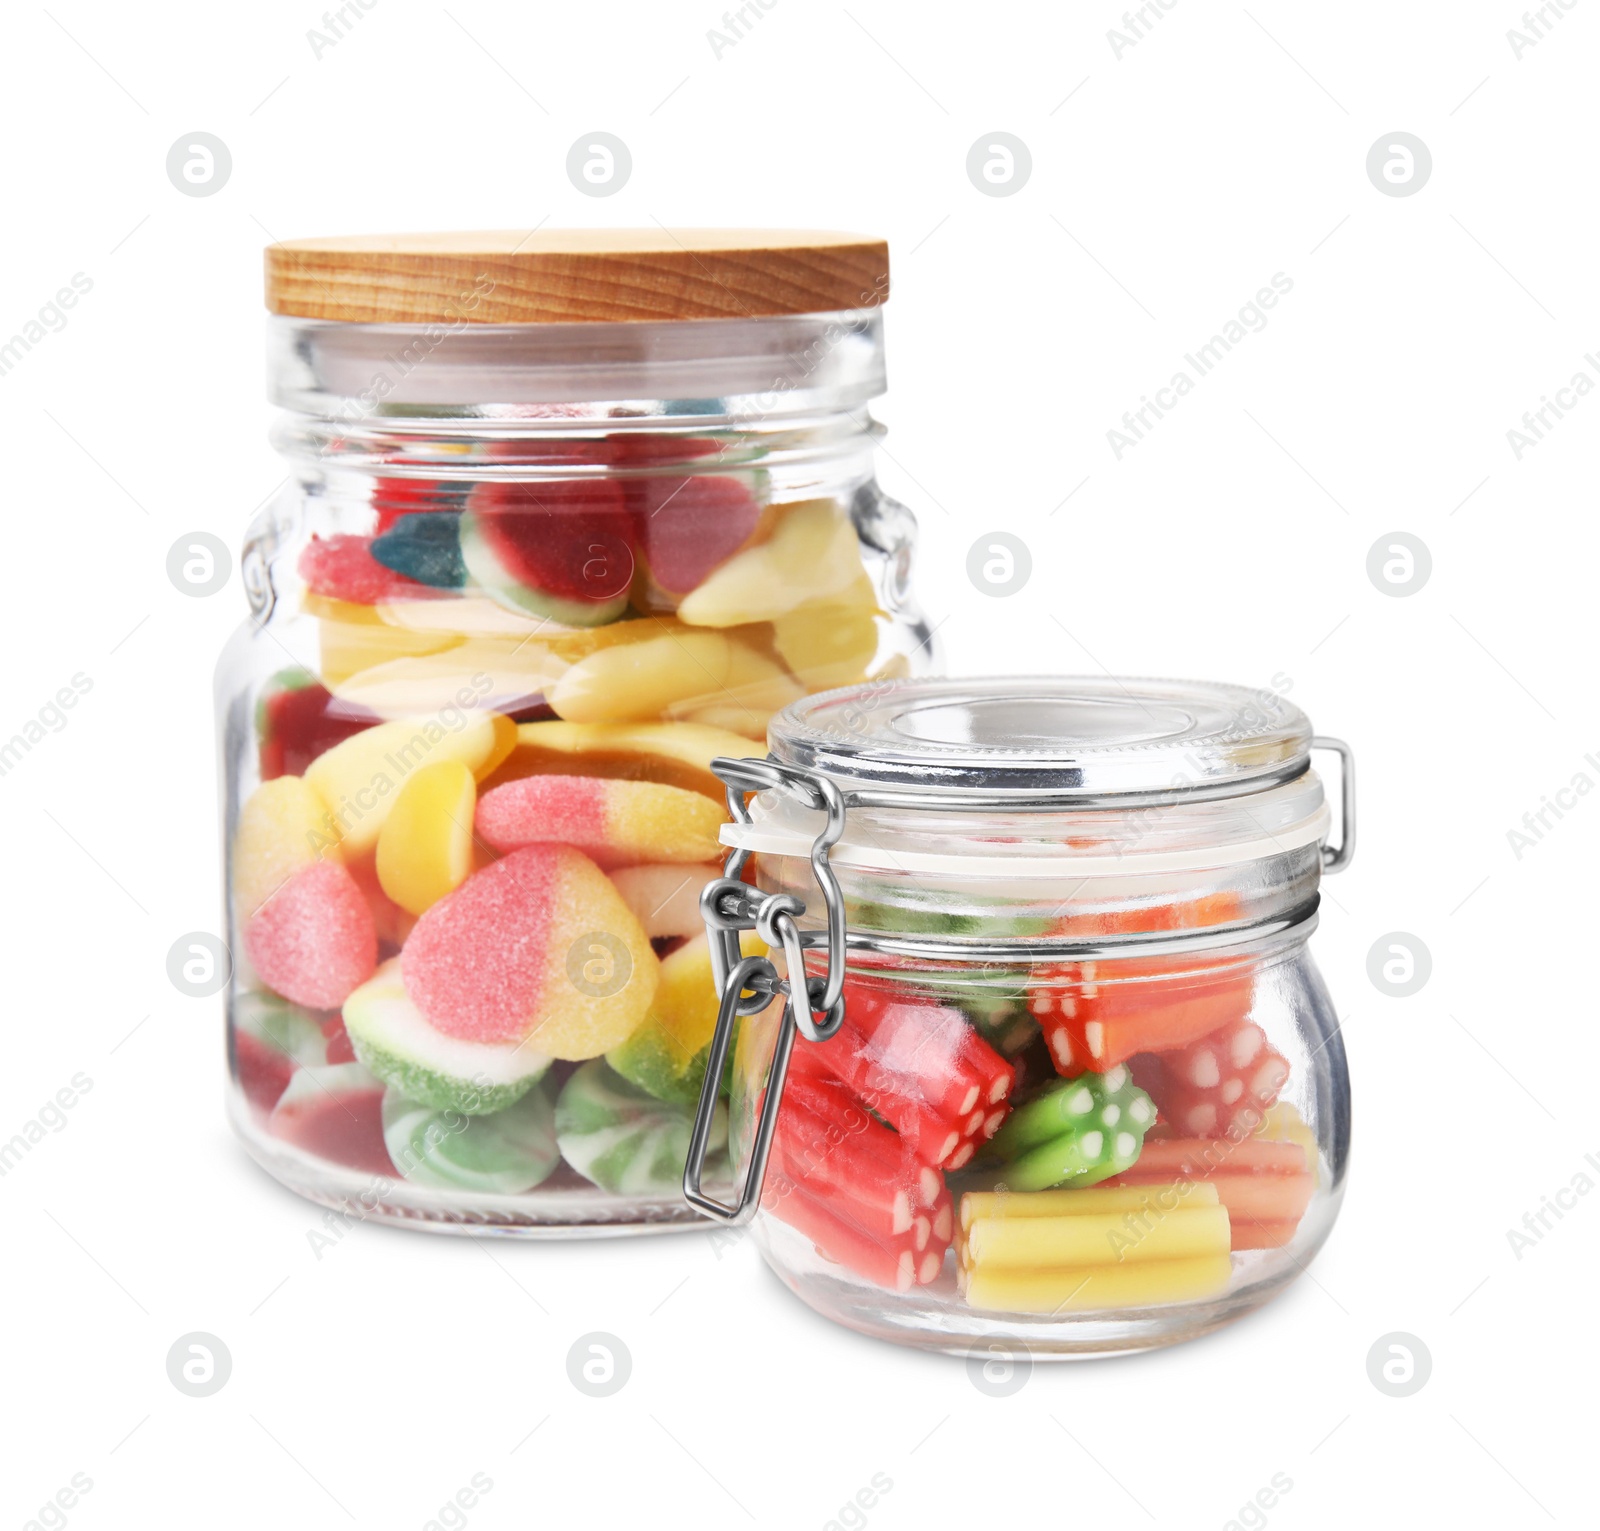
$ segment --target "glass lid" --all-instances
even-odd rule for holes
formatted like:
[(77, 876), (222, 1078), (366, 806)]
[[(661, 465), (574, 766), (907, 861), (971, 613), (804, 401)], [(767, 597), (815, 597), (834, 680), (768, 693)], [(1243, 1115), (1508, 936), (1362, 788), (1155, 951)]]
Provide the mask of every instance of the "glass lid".
[(1084, 806), (1159, 795), (1195, 800), (1258, 792), (1306, 772), (1313, 734), (1306, 714), (1271, 690), (1200, 681), (1098, 677), (997, 677), (905, 680), (808, 696), (773, 718), (768, 741), (773, 759), (825, 773), (845, 789), (885, 793), (1045, 793), (1069, 796)]

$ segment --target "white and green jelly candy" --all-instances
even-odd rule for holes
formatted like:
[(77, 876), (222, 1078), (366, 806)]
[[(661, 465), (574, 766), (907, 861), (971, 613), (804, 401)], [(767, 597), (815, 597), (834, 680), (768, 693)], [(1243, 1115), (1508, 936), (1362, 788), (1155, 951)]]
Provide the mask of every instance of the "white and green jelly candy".
[(500, 1194), (518, 1194), (534, 1189), (550, 1176), (559, 1161), (553, 1106), (542, 1089), (534, 1087), (509, 1107), (489, 1115), (468, 1116), (453, 1110), (438, 1110), (415, 1103), (390, 1086), (381, 1105), (384, 1139), (391, 1159), (407, 1181), (428, 1187)]
[(344, 1023), (355, 1054), (373, 1075), (418, 1105), (475, 1117), (501, 1112), (527, 1093), (549, 1067), (549, 1058), (520, 1043), (483, 1043), (445, 1035), (431, 1026), (405, 991), (398, 959), (392, 959), (347, 998), (343, 1007)]
[[(681, 1189), (694, 1113), (692, 1107), (660, 1101), (620, 1076), (602, 1060), (596, 1058), (577, 1069), (564, 1085), (556, 1105), (556, 1133), (562, 1156), (575, 1171), (607, 1191), (631, 1195), (670, 1195)], [(725, 1174), (726, 1111), (719, 1103), (711, 1144)]]
[(1063, 1185), (1087, 1186), (1128, 1170), (1137, 1161), (1147, 1129), (1154, 1124), (1156, 1112), (1149, 1096), (1134, 1084), (1128, 1067), (1119, 1065), (1102, 1074), (1088, 1072), (1048, 1087), (1014, 1110), (986, 1149), (986, 1159), (1004, 1161), (1000, 1176), (1011, 1190), (1028, 1191)]

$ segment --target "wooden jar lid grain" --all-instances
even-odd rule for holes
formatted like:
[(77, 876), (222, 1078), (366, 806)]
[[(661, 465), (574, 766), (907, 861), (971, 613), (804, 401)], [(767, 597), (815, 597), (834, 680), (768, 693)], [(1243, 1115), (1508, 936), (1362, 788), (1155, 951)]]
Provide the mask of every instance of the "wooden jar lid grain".
[(888, 249), (884, 240), (843, 233), (792, 230), (620, 229), (503, 231), (358, 236), (288, 241), (266, 247), (266, 305), (274, 314), (355, 323), (461, 323), (494, 324), (687, 320), (825, 312), (879, 306), (888, 295)]

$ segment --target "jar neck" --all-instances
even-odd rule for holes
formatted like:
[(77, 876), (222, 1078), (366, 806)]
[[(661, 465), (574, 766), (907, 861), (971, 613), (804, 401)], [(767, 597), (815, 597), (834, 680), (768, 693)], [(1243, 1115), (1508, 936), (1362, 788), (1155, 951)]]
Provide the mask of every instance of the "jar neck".
[(281, 408), (272, 439), (302, 477), (338, 499), (362, 497), (362, 480), (419, 480), (444, 484), (761, 470), (783, 496), (849, 492), (871, 477), (871, 449), (880, 431), (866, 407), (884, 388), (881, 313), (868, 309), (846, 313), (670, 323), (526, 325), (366, 325), (274, 318), (269, 329), (271, 395)]

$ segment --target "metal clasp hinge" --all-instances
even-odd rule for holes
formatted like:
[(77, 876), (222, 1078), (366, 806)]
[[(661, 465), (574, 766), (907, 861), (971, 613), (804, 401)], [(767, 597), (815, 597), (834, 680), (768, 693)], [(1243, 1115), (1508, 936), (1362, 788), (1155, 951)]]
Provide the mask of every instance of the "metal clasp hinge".
[(1315, 736), (1311, 741), (1311, 749), (1331, 751), (1340, 757), (1341, 838), (1337, 846), (1324, 845), (1322, 849), (1323, 868), (1326, 873), (1332, 874), (1345, 870), (1350, 864), (1355, 853), (1356, 836), (1355, 763), (1352, 748), (1346, 741), (1330, 736)]
[[(745, 792), (778, 789), (796, 794), (807, 806), (825, 812), (828, 820), (813, 842), (810, 858), (826, 911), (826, 932), (801, 932), (797, 923), (807, 905), (792, 894), (763, 894), (740, 879), (750, 851), (730, 849), (722, 878), (708, 884), (699, 904), (707, 928), (713, 972), (719, 995), (718, 1014), (686, 1159), (683, 1185), (685, 1200), (705, 1215), (733, 1225), (748, 1221), (758, 1205), (796, 1032), (811, 1042), (824, 1041), (836, 1034), (844, 1019), (845, 914), (842, 894), (827, 854), (844, 832), (846, 807), (837, 785), (817, 774), (769, 760), (718, 758), (710, 766), (725, 784), (730, 814), (741, 824), (751, 823)], [(704, 1191), (702, 1181), (716, 1106), (736, 1018), (761, 1012), (779, 995), (786, 1000), (746, 1172), (734, 1204), (724, 1204)], [(742, 956), (739, 934), (753, 929), (770, 948), (783, 950), (787, 977), (782, 979), (769, 956)], [(826, 946), (826, 973), (817, 977), (806, 977), (805, 950)]]

